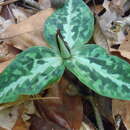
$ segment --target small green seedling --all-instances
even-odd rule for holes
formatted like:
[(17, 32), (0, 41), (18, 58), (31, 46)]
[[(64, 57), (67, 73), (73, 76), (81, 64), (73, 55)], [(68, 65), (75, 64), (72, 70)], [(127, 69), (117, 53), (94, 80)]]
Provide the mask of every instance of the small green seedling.
[(72, 72), (79, 80), (91, 89), (97, 93), (101, 95), (113, 98), (128, 100), (130, 100), (130, 65), (123, 60), (115, 56), (108, 55), (106, 51), (101, 47), (97, 45), (93, 44), (86, 44), (90, 39), (92, 35), (94, 28), (94, 18), (92, 13), (90, 10), (82, 0), (67, 0), (65, 4), (62, 8), (56, 10), (47, 20), (45, 24), (44, 31), (44, 37), (48, 43), (51, 47), (50, 48), (44, 47), (34, 47), (30, 48), (23, 52), (19, 54), (13, 62), (0, 74), (0, 103), (12, 102), (18, 99), (22, 95), (34, 95), (39, 93), (46, 88), (48, 84), (51, 84), (61, 78), (65, 68)]

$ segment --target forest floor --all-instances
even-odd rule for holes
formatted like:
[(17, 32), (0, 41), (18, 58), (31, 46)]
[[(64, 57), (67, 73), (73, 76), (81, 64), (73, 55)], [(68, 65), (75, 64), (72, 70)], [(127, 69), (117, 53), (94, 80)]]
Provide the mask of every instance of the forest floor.
[[(57, 83), (53, 84), (51, 88), (47, 90), (42, 94), (37, 95), (31, 99), (28, 96), (21, 100), (13, 103), (5, 104), (0, 104), (0, 130), (67, 130), (130, 130), (130, 102), (121, 100), (112, 99), (101, 96), (93, 92), (91, 92), (71, 74), (66, 71), (62, 79)], [(45, 21), (55, 10), (53, 6), (51, 6), (51, 0), (2, 0), (0, 2), (0, 72), (2, 72), (11, 61), (20, 53), (26, 49), (35, 46), (48, 46), (44, 39), (42, 34), (43, 28)], [(91, 42), (101, 46), (107, 50), (110, 54), (115, 55), (125, 60), (130, 63), (130, 0), (84, 0), (93, 12), (95, 17), (95, 30)], [(88, 98), (83, 98), (79, 93), (73, 86), (81, 87), (80, 93), (87, 94), (89, 95)], [(83, 93), (85, 89), (86, 93)]]

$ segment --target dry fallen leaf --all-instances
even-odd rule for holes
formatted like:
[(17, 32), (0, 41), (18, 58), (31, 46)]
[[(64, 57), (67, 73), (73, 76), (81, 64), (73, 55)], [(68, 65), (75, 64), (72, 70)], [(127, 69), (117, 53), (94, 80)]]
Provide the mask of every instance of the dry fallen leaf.
[(96, 103), (96, 107), (97, 107), (101, 115), (107, 119), (111, 124), (113, 124), (113, 120), (111, 106), (112, 102), (111, 99), (107, 98), (108, 97), (103, 97), (99, 95), (95, 94), (94, 97)]
[(25, 124), (21, 118), (19, 116), (18, 120), (17, 120), (15, 125), (12, 130), (28, 130)]
[(11, 46), (6, 43), (2, 43), (1, 45), (0, 43), (0, 73), (8, 66), (15, 57), (20, 51), (17, 49)]
[(48, 97), (59, 97), (59, 100), (53, 99), (40, 101), (36, 101), (36, 105), (39, 110), (41, 114), (40, 114), (41, 116), (43, 112), (49, 120), (64, 128), (68, 129), (72, 129), (77, 130), (80, 128), (83, 116), (83, 108), (81, 100), (81, 97), (77, 96), (71, 96), (67, 95), (66, 91), (70, 83), (67, 80), (63, 79), (62, 78), (61, 82), (57, 85), (52, 86), (49, 90), (48, 95)]
[(121, 116), (123, 120), (123, 122), (125, 126), (127, 129), (128, 130), (130, 130), (130, 102), (129, 101), (117, 100), (113, 99), (112, 103), (112, 107), (113, 117), (115, 117), (117, 115), (121, 115)]
[(7, 61), (15, 57), (20, 51), (17, 49), (11, 46), (6, 43), (1, 43), (0, 46), (0, 63), (3, 62)]
[(8, 27), (4, 33), (0, 34), (0, 38), (13, 37), (24, 33), (33, 31), (38, 30), (42, 28), (45, 21), (48, 17), (49, 16), (52, 14), (53, 10), (54, 9), (50, 8), (44, 11), (41, 11), (38, 13), (32, 16), (18, 24), (14, 24)]
[(125, 39), (124, 29), (124, 25), (122, 23), (118, 22), (118, 20), (123, 21), (124, 19), (125, 18), (121, 18), (123, 17), (117, 13), (116, 10), (115, 10), (112, 8), (110, 8), (110, 3), (112, 2), (105, 0), (103, 4), (103, 5), (106, 10), (106, 11), (103, 15), (102, 14), (98, 20), (99, 22), (99, 24), (103, 33), (105, 36), (110, 47), (113, 45), (118, 44), (122, 44)]
[(124, 41), (120, 46), (119, 49), (110, 49), (110, 52), (114, 53), (113, 52), (119, 53), (122, 57), (123, 57), (127, 59), (128, 62), (130, 59), (130, 31), (128, 31), (128, 35), (127, 35), (125, 40)]
[(42, 34), (43, 28), (44, 23), (47, 18), (52, 14), (54, 10), (52, 8), (48, 9), (44, 11), (42, 11), (34, 15), (23, 21), (18, 24), (12, 24), (2, 33), (0, 33), (0, 39), (8, 39), (10, 44), (11, 41), (11, 45), (15, 46), (17, 48), (22, 49), (22, 50), (32, 46), (41, 45), (45, 46), (47, 45), (43, 38)]
[(38, 0), (39, 3), (42, 8), (42, 9), (46, 9), (51, 7), (51, 3), (50, 0)]
[(83, 121), (80, 129), (81, 130), (95, 130), (93, 129), (88, 125), (84, 122)]
[(102, 31), (98, 22), (98, 18), (97, 20), (94, 31), (94, 35), (93, 35), (95, 43), (99, 45), (108, 50), (108, 46), (107, 39), (106, 40), (105, 36)]
[(12, 8), (12, 12), (14, 16), (17, 23), (18, 23), (26, 19), (27, 19), (27, 17), (26, 13), (22, 10), (18, 8), (15, 6), (16, 7)]
[(10, 60), (9, 60), (5, 62), (0, 63), (0, 74), (7, 66), (8, 65), (11, 63), (12, 59)]
[(67, 130), (65, 128), (61, 127), (56, 124), (52, 122), (47, 119), (45, 119), (47, 118), (43, 116), (42, 118), (36, 115), (31, 115), (31, 120), (30, 118), (31, 125), (29, 129), (30, 130)]
[(25, 123), (21, 117), (21, 116), (22, 115), (18, 116), (18, 118), (13, 128), (11, 129), (14, 130), (27, 130), (27, 128)]
[(6, 130), (8, 129), (1, 128), (0, 126), (0, 130)]
[(128, 4), (127, 1), (129, 0), (112, 0), (110, 4), (110, 7), (114, 9), (119, 15), (123, 15), (124, 13), (127, 9), (128, 8), (130, 7), (126, 7), (126, 4)]
[(12, 108), (8, 108), (0, 111), (0, 127), (5, 128), (7, 130), (12, 130), (13, 126), (14, 126), (16, 121), (18, 117), (18, 107), (10, 107)]
[(12, 21), (10, 20), (6, 20), (2, 17), (0, 15), (0, 33), (4, 32), (12, 23)]
[(30, 116), (27, 115), (31, 114), (35, 114), (36, 112), (35, 108), (34, 107), (33, 102), (26, 102), (24, 103), (19, 105), (18, 108), (18, 115), (19, 113), (18, 118), (12, 130), (28, 130), (30, 124), (28, 123), (30, 122), (26, 122), (30, 119)]
[(120, 45), (118, 52), (119, 50), (122, 56), (127, 58), (130, 59), (130, 31), (129, 31), (127, 36), (123, 44), (121, 44), (121, 47)]

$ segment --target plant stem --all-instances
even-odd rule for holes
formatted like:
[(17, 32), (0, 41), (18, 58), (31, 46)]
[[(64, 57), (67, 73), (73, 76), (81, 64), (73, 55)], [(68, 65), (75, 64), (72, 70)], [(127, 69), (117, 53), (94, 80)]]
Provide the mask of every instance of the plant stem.
[(101, 116), (98, 109), (92, 96), (90, 96), (89, 99), (91, 103), (94, 110), (95, 115), (98, 127), (99, 130), (104, 130), (103, 122), (102, 121)]

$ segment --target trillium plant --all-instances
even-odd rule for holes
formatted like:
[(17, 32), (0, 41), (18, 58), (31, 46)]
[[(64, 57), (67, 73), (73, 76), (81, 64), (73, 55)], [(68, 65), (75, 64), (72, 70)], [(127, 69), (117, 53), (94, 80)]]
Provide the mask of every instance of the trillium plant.
[(47, 41), (50, 48), (37, 46), (30, 48), (19, 54), (16, 58), (0, 75), (0, 103), (4, 103), (16, 101), (21, 95), (33, 95), (37, 94), (46, 89), (48, 85), (53, 83), (61, 78), (65, 69), (65, 68), (74, 74), (81, 82), (94, 91), (99, 94), (105, 96), (119, 99), (130, 100), (130, 65), (125, 61), (115, 56), (111, 56), (101, 47), (95, 44), (86, 44), (90, 39), (92, 35), (94, 28), (94, 18), (92, 13), (85, 3), (81, 0), (66, 0), (65, 5), (61, 8), (56, 10), (46, 21), (44, 27), (44, 39)]

